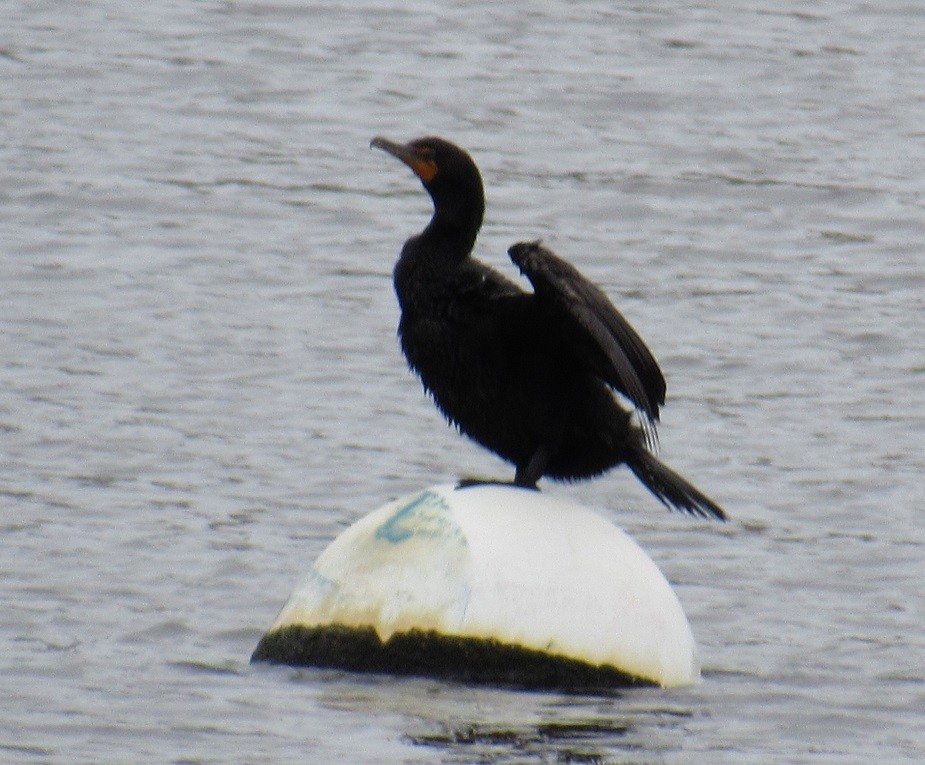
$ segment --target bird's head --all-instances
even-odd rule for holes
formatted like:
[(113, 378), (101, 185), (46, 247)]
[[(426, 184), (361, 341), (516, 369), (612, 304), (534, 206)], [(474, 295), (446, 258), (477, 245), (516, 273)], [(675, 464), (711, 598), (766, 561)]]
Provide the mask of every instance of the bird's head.
[(478, 168), (468, 153), (459, 147), (439, 137), (424, 137), (402, 144), (377, 136), (371, 143), (371, 147), (381, 149), (404, 162), (418, 177), (432, 198), (435, 209), (435, 217), (466, 227), (474, 225), (476, 230), (481, 224), (484, 211), (484, 193), (482, 181)]

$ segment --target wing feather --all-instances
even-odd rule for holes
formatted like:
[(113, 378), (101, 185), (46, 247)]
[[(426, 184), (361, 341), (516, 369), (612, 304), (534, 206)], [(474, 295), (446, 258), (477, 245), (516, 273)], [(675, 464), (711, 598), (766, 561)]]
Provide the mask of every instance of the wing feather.
[(509, 250), (510, 258), (533, 285), (535, 295), (570, 324), (589, 364), (607, 383), (630, 399), (654, 425), (659, 416), (659, 406), (664, 404), (666, 387), (664, 377), (652, 353), (626, 319), (613, 305), (603, 291), (583, 276), (577, 269), (537, 242), (516, 243)]

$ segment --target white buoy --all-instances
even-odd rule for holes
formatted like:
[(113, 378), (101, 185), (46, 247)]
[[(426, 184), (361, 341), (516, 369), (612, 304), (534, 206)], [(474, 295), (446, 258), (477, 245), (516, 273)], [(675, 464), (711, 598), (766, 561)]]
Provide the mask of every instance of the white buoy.
[(674, 687), (695, 682), (700, 678), (693, 637), (680, 603), (656, 565), (630, 537), (596, 513), (561, 498), (511, 486), (479, 485), (470, 487), (437, 486), (387, 504), (348, 527), (324, 551), (291, 596), (254, 652), (253, 660), (423, 674), (481, 681), (543, 686), (596, 686), (638, 682)]

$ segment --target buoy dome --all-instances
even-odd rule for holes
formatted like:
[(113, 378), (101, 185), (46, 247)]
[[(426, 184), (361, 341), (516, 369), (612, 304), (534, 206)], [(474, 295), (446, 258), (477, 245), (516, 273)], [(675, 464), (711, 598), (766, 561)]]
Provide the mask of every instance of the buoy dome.
[(638, 682), (669, 686), (689, 684), (699, 679), (694, 640), (679, 601), (656, 565), (631, 538), (598, 514), (562, 498), (512, 486), (486, 485), (464, 487), (436, 486), (385, 505), (351, 525), (326, 548), (291, 596), (253, 654), (253, 660), (433, 675), (532, 686), (599, 686)]

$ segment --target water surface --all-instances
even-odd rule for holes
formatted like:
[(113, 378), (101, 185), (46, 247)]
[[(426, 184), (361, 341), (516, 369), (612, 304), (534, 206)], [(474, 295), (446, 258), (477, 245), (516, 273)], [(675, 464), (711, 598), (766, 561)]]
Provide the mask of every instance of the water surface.
[[(0, 333), (0, 680), (1, 758), (18, 762), (881, 762), (915, 761), (924, 748), (925, 370), (923, 347), (925, 193), (925, 12), (915, 4), (745, 0), (716, 3), (432, 2), (126, 4), (102, 1), (81, 3), (9, 2), (0, 34)], [(700, 645), (705, 677), (695, 688), (588, 697), (519, 693), (407, 679), (248, 666), (250, 652), (305, 569), (338, 530), (386, 500), (465, 473), (507, 475), (509, 469), (447, 428), (399, 357), (390, 270), (403, 240), (426, 222), (429, 202), (407, 171), (366, 147), (373, 134), (405, 139), (428, 132), (448, 136), (472, 150), (487, 180), (488, 210), (479, 256), (513, 274), (504, 252), (513, 240), (539, 237), (604, 287), (652, 346), (668, 377), (669, 397), (661, 432), (663, 457), (727, 507), (734, 520), (721, 526), (666, 513), (624, 470), (589, 484), (545, 487), (598, 508), (639, 540), (676, 586)]]

